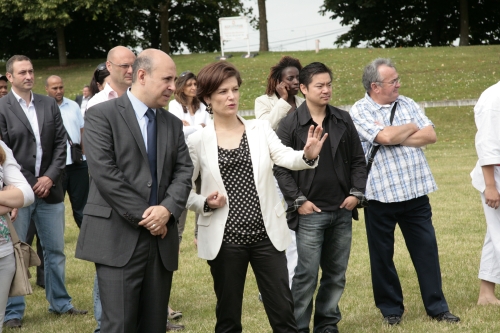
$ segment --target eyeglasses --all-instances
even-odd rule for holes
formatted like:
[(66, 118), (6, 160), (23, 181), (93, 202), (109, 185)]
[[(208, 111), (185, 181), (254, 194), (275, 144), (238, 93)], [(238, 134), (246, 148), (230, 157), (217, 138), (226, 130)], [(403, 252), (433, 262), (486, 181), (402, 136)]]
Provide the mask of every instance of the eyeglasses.
[(399, 77), (393, 80), (388, 82), (380, 81), (376, 81), (376, 83), (386, 83), (386, 84), (394, 86), (399, 83), (400, 84), (401, 84), (401, 80)]
[(181, 77), (179, 78), (183, 77), (188, 74), (191, 73), (188, 69), (187, 71), (182, 72), (179, 77)]
[(125, 70), (129, 70), (127, 69), (132, 68), (133, 65), (129, 64), (116, 64), (110, 61), (108, 61), (112, 64), (121, 68)]

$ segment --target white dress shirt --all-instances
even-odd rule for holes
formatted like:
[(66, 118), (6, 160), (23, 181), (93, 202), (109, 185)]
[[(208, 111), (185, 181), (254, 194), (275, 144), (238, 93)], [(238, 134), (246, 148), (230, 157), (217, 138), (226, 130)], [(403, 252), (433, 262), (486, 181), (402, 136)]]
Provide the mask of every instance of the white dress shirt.
[(43, 152), (41, 144), (40, 134), (39, 129), (37, 116), (34, 103), (34, 96), (31, 91), (31, 99), (28, 106), (25, 100), (23, 99), (12, 89), (12, 92), (16, 99), (19, 103), (26, 115), (30, 123), (32, 129), (35, 136), (36, 142), (36, 151), (35, 172), (35, 176), (38, 177), (39, 175), (41, 163)]
[[(81, 130), (84, 126), (84, 120), (77, 103), (64, 97), (63, 96), (63, 101), (59, 107), (61, 114), (64, 126), (68, 135), (68, 141), (71, 137), (72, 142), (77, 144), (81, 144)], [(71, 157), (71, 153), (69, 141), (67, 143), (67, 157), (66, 166), (74, 163)], [(84, 155), (83, 157), (84, 161), (86, 159)]]
[[(148, 106), (146, 105), (136, 97), (132, 93), (129, 88), (127, 91), (127, 95), (131, 103), (136, 115), (141, 132), (145, 144), (146, 152), (148, 148), (147, 133), (147, 125), (149, 120), (146, 115), (147, 109), (148, 111)], [(156, 110), (152, 109), (155, 114), (156, 116)]]
[(86, 110), (93, 106), (109, 100), (111, 100), (119, 97), (117, 92), (112, 89), (110, 85), (106, 83), (104, 89), (92, 97), (87, 104)]

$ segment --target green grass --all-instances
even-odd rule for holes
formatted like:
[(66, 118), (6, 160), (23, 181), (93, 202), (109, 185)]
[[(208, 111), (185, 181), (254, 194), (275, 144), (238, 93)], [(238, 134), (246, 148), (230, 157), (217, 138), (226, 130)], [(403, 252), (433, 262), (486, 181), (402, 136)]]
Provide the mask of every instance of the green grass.
[[(253, 109), (255, 98), (263, 94), (265, 90), (269, 68), (275, 64), (283, 54), (298, 57), (303, 65), (316, 61), (323, 62), (331, 68), (334, 75), (332, 105), (352, 104), (363, 96), (361, 77), (364, 66), (376, 57), (391, 57), (395, 62), (403, 83), (400, 92), (418, 101), (429, 101), (476, 98), (487, 87), (500, 80), (500, 45), (494, 46), (446, 47), (424, 48), (375, 49), (323, 49), (317, 54), (311, 51), (289, 52), (269, 52), (250, 59), (241, 58), (239, 53), (229, 60), (241, 71), (243, 81), (240, 110)], [(35, 92), (44, 93), (44, 80), (50, 75), (58, 75), (63, 78), (66, 88), (66, 97), (72, 98), (81, 93), (82, 86), (89, 83), (94, 69), (102, 60), (69, 60), (69, 66), (65, 68), (58, 67), (57, 60), (40, 60), (34, 61), (36, 80)], [(173, 56), (179, 74), (186, 69), (197, 73), (203, 66), (214, 61), (217, 54), (179, 55)]]
[[(436, 125), (438, 143), (427, 147), (426, 154), (439, 187), (438, 191), (430, 195), (439, 247), (444, 290), (451, 310), (463, 319), (457, 326), (433, 322), (426, 316), (420, 296), (416, 276), (399, 229), (396, 234), (396, 247), (395, 260), (402, 283), (407, 311), (401, 324), (397, 328), (382, 325), (382, 317), (374, 304), (371, 286), (368, 252), (363, 218), (353, 222), (353, 237), (352, 252), (347, 273), (347, 285), (340, 303), (343, 319), (339, 325), (340, 332), (415, 332), (419, 333), (440, 332), (498, 332), (500, 327), (498, 320), (499, 307), (476, 307), (479, 283), (477, 276), (480, 256), (485, 230), (484, 216), (477, 191), (471, 186), (469, 174), (476, 162), (474, 143), (475, 126), (472, 107), (451, 107), (447, 108), (427, 108), (426, 113)], [(354, 49), (324, 50), (318, 55), (307, 52), (292, 53), (306, 63), (317, 60), (326, 62), (335, 72), (334, 104), (349, 104), (363, 96), (359, 77), (363, 66), (371, 59), (380, 56), (396, 59), (404, 84), (401, 92), (418, 101), (429, 100), (476, 98), (488, 86), (499, 80), (499, 61), (500, 47), (486, 47), (409, 49)], [(193, 242), (193, 216), (190, 212), (181, 249), (179, 270), (174, 275), (171, 302), (174, 309), (183, 311), (184, 317), (181, 322), (186, 325), (186, 332), (201, 333), (213, 331), (215, 320), (215, 297), (208, 265), (205, 261), (198, 259)], [(48, 305), (43, 290), (34, 285), (34, 294), (27, 298), (28, 305), (22, 332), (38, 333), (57, 332), (92, 332), (94, 325), (92, 315), (73, 317), (52, 315), (47, 312)], [(67, 201), (66, 221), (67, 287), (77, 308), (92, 310), (93, 264), (75, 259), (74, 253), (78, 230), (71, 216), (70, 205)], [(262, 93), (268, 68), (276, 61), (280, 54), (268, 53), (253, 59), (231, 58), (241, 71), (244, 81), (242, 109), (253, 108), (253, 98)], [(250, 333), (271, 331), (262, 305), (257, 299), (258, 292), (253, 274), (249, 269), (243, 305), (243, 331)], [(62, 70), (47, 70), (52, 62), (37, 62), (35, 66), (37, 77), (56, 73), (76, 79), (90, 73), (97, 62), (79, 61), (80, 66)], [(186, 69), (197, 71), (206, 63), (213, 60), (213, 55), (175, 56), (179, 72)]]

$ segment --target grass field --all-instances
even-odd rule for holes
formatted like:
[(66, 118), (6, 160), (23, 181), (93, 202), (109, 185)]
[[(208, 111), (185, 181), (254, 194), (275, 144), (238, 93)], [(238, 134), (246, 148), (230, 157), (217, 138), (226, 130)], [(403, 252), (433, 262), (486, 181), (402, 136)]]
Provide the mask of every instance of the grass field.
[[(419, 333), (442, 332), (499, 332), (500, 307), (476, 307), (479, 282), (477, 278), (478, 265), (485, 229), (484, 218), (477, 191), (471, 187), (469, 174), (476, 161), (474, 142), (475, 127), (472, 107), (451, 107), (447, 108), (427, 108), (426, 113), (436, 125), (438, 142), (426, 148), (426, 154), (440, 190), (430, 195), (439, 247), (444, 291), (452, 312), (461, 317), (462, 323), (455, 325), (437, 323), (428, 319), (423, 308), (415, 273), (399, 230), (397, 231), (395, 260), (402, 283), (407, 311), (400, 326), (392, 327), (383, 326), (381, 314), (374, 305), (371, 287), (368, 252), (363, 218), (353, 222), (353, 237), (352, 252), (348, 269), (346, 290), (339, 304), (344, 317), (339, 326), (340, 332), (415, 332)], [(362, 67), (373, 58), (381, 56), (394, 58), (404, 83), (400, 92), (418, 101), (451, 99), (478, 98), (483, 89), (500, 80), (500, 47), (486, 47), (407, 49), (356, 49), (322, 50), (319, 55), (307, 52), (293, 52), (305, 64), (314, 61), (323, 61), (333, 68), (335, 79), (333, 104), (349, 104), (363, 96), (360, 80)], [(185, 332), (201, 333), (213, 331), (215, 300), (210, 273), (206, 262), (198, 258), (193, 243), (193, 215), (190, 213), (181, 249), (179, 270), (175, 273), (171, 301), (174, 308), (183, 312), (184, 316), (181, 322), (186, 326)], [(91, 314), (79, 317), (57, 316), (48, 313), (44, 291), (34, 285), (34, 294), (27, 298), (28, 307), (21, 332), (39, 333), (54, 332), (92, 332), (95, 325)], [(67, 202), (66, 221), (67, 287), (77, 307), (92, 310), (92, 288), (95, 269), (92, 264), (73, 258), (78, 232)], [(250, 60), (238, 58), (230, 59), (241, 69), (244, 82), (241, 109), (253, 109), (253, 98), (263, 93), (268, 69), (282, 53), (269, 53)], [(249, 269), (244, 300), (243, 326), (246, 333), (271, 332), (262, 304), (257, 299), (257, 290), (253, 273)], [(56, 62), (48, 61), (35, 61), (36, 78), (58, 73), (66, 80), (67, 92), (74, 95), (87, 80), (98, 61), (78, 61), (69, 69), (49, 69)], [(179, 72), (188, 69), (196, 72), (206, 63), (212, 61), (214, 55), (175, 56)], [(41, 79), (36, 90), (41, 91)]]

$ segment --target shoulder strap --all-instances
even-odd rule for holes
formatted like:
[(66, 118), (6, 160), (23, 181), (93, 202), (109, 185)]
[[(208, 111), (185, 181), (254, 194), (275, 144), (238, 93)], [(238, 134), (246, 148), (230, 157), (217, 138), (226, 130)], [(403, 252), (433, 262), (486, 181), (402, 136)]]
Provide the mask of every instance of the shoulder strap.
[(10, 218), (10, 214), (6, 213), (4, 216), (7, 221), (8, 227), (11, 235), (12, 243), (14, 244), (18, 242), (19, 242), (19, 238)]
[[(373, 163), (374, 162), (374, 158), (376, 154), (380, 148), (380, 145), (374, 146), (376, 145), (372, 145), (372, 147), (370, 151), (370, 153), (367, 164), (367, 173), (368, 175), (370, 171)], [(393, 106), (391, 110), (390, 121), (390, 125), (392, 125), (395, 114), (395, 113), (397, 106), (397, 101), (396, 101)]]

